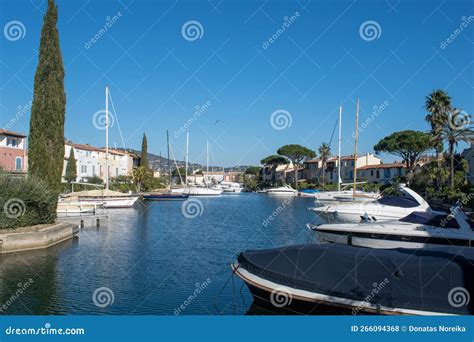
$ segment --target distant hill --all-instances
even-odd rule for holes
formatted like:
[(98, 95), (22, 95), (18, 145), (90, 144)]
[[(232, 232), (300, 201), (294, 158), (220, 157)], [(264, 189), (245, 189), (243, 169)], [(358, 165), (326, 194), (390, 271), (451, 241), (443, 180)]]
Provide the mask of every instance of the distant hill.
[[(149, 166), (154, 170), (167, 169), (168, 165), (168, 159), (165, 157), (157, 155), (152, 153), (148, 153), (148, 158)], [(226, 172), (243, 172), (250, 166), (235, 166), (231, 167), (225, 167), (224, 170)], [(199, 170), (197, 169), (205, 170), (206, 166), (201, 164), (189, 162), (187, 167), (191, 170)], [(130, 149), (116, 148), (119, 150), (124, 150), (135, 153), (140, 156), (142, 152), (134, 149)], [(209, 169), (211, 171), (221, 171), (223, 167), (217, 166), (211, 166), (210, 164)], [(185, 167), (185, 161), (177, 160), (176, 163), (180, 169)], [(176, 167), (174, 160), (170, 160), (171, 169), (175, 169)]]

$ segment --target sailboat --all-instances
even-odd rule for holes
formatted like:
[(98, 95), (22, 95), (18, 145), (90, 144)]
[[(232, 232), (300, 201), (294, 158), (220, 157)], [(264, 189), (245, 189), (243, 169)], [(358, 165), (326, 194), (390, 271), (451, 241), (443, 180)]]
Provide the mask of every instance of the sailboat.
[[(354, 202), (360, 202), (371, 201), (380, 198), (380, 193), (368, 192), (357, 190), (357, 185), (361, 184), (365, 184), (365, 182), (357, 182), (357, 168), (356, 170), (358, 135), (358, 126), (359, 104), (359, 100), (357, 100), (356, 121), (356, 132), (354, 154), (354, 179), (353, 183), (342, 183), (341, 172), (341, 155), (342, 133), (342, 105), (339, 106), (338, 133), (338, 191), (329, 191), (315, 192), (312, 197), (315, 197), (316, 201), (321, 202), (345, 202), (349, 201)], [(347, 188), (352, 185), (353, 189), (351, 190)]]
[(170, 148), (169, 137), (169, 133), (167, 130), (167, 153), (168, 167), (169, 187), (169, 191), (164, 193), (151, 193), (143, 196), (144, 200), (165, 201), (176, 201), (185, 200), (189, 198), (189, 194), (185, 193), (173, 193), (172, 186), (172, 179), (170, 161)]
[(115, 208), (131, 208), (139, 198), (138, 196), (123, 193), (110, 190), (109, 187), (109, 131), (108, 133), (109, 125), (109, 89), (106, 85), (105, 90), (106, 120), (105, 124), (106, 128), (105, 169), (105, 189), (88, 190), (77, 192), (73, 192), (62, 196), (60, 203), (64, 203), (68, 201), (81, 204), (100, 205), (108, 209)]
[[(191, 196), (207, 196), (211, 197), (216, 196), (220, 196), (224, 190), (221, 189), (216, 189), (210, 188), (204, 179), (205, 186), (195, 186), (189, 187), (187, 177), (187, 167), (189, 151), (189, 135), (187, 135), (186, 158), (186, 184), (185, 188), (176, 189), (172, 189), (172, 193), (188, 194)], [(207, 152), (206, 173), (209, 174), (209, 144), (207, 141)]]

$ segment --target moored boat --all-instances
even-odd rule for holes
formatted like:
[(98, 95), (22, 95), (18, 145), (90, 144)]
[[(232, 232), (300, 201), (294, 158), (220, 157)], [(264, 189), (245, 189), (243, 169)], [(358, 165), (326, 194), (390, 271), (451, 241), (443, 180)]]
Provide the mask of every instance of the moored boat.
[(99, 189), (97, 190), (88, 190), (77, 192), (73, 192), (68, 194), (62, 195), (65, 201), (70, 201), (82, 204), (83, 205), (89, 204), (96, 205), (103, 205), (105, 209), (122, 208), (131, 208), (139, 198), (138, 196), (134, 195), (127, 194), (106, 189)]
[(182, 194), (176, 193), (178, 194), (168, 193), (151, 193), (143, 195), (143, 199), (145, 200), (156, 201), (178, 201), (185, 200), (189, 198), (189, 194)]
[[(317, 314), (320, 304), (350, 310), (353, 314), (366, 313), (393, 315), (465, 315), (474, 313), (474, 307), (466, 300), (459, 302), (459, 295), (469, 298), (473, 293), (474, 279), (471, 275), (474, 270), (474, 251), (471, 249), (461, 250), (455, 247), (446, 247), (442, 250), (414, 249), (375, 250), (344, 245), (320, 244), (311, 244), (256, 251), (246, 251), (240, 254), (232, 267), (234, 273), (246, 283), (255, 298), (265, 299), (268, 305), (274, 308), (288, 308), (296, 312)], [(449, 281), (434, 281), (434, 279), (449, 279)], [(419, 293), (430, 294), (423, 296)]]
[(265, 193), (268, 195), (277, 196), (296, 196), (298, 193), (299, 192), (291, 187), (292, 186), (287, 185), (285, 186), (279, 187), (266, 189)]

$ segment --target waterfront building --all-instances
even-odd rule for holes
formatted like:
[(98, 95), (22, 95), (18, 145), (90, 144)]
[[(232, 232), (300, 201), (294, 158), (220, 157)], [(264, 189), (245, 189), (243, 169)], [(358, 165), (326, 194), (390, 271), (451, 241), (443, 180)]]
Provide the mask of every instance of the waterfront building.
[(387, 184), (392, 182), (398, 178), (400, 178), (404, 176), (406, 172), (406, 164), (400, 162), (382, 164), (372, 165), (367, 165), (357, 168), (357, 181), (365, 181), (372, 184)]
[[(320, 182), (322, 182), (322, 170), (323, 164), (321, 158), (313, 158), (315, 159), (308, 160), (304, 162), (304, 168), (302, 172), (302, 179), (310, 180), (315, 179)], [(341, 156), (341, 178), (343, 183), (351, 182), (353, 181), (354, 171), (354, 158), (353, 154), (348, 156)], [(326, 161), (325, 178), (325, 183), (338, 183), (338, 168), (339, 160), (337, 156), (332, 156)], [(363, 155), (358, 155), (357, 160), (355, 161), (357, 169), (368, 165), (377, 165), (381, 164), (381, 159), (372, 153), (367, 153)]]
[[(63, 172), (63, 177), (65, 176), (65, 172), (70, 153), (72, 147), (74, 150), (74, 156), (76, 160), (77, 172), (77, 182), (86, 182), (88, 178), (97, 177), (101, 178), (104, 182), (106, 174), (105, 172), (106, 158), (106, 153), (105, 149), (96, 147), (86, 144), (76, 144), (66, 140), (65, 146), (65, 150)], [(134, 166), (138, 165), (138, 158), (135, 154), (118, 150), (110, 149), (109, 154), (108, 167), (109, 165), (109, 178), (111, 179), (118, 176), (128, 176), (132, 171)]]
[(2, 129), (0, 129), (0, 168), (7, 171), (12, 172), (25, 173), (27, 170), (27, 151), (26, 142), (27, 138), (26, 135)]

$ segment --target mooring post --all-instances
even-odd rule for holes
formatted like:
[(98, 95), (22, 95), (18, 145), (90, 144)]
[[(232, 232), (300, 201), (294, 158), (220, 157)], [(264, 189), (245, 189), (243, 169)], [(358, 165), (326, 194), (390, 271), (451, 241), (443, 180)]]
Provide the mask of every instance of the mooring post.
[(100, 218), (96, 218), (96, 227), (100, 227)]
[(83, 228), (84, 228), (84, 221), (82, 218), (80, 222), (80, 227)]

